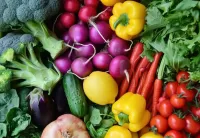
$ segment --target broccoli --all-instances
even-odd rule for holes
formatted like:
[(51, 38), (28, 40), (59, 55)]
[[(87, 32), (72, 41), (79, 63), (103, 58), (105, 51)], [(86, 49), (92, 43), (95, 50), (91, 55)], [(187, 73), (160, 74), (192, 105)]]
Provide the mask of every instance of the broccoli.
[[(36, 87), (40, 88), (45, 91), (49, 91), (49, 95), (50, 94), (52, 90), (57, 83), (60, 79), (61, 77), (61, 73), (57, 70), (55, 66), (55, 70), (52, 68), (47, 68), (43, 63), (40, 56), (40, 53), (37, 51), (39, 47), (35, 46), (34, 48), (33, 43), (25, 43), (23, 49), (19, 54), (15, 54), (13, 59), (12, 61), (8, 61), (3, 65), (7, 68), (10, 69), (12, 73), (12, 77), (11, 81), (14, 81), (15, 86), (18, 87), (24, 87), (22, 86), (31, 87)], [(10, 56), (8, 53), (7, 56)], [(6, 54), (4, 57), (6, 58)], [(1, 84), (1, 79), (0, 82)]]
[(0, 93), (7, 92), (9, 89), (10, 91), (10, 83), (12, 75), (12, 74), (11, 70), (5, 68), (4, 66), (0, 65)]
[(22, 30), (26, 33), (30, 33), (31, 34), (39, 40), (42, 44), (44, 49), (49, 52), (52, 58), (55, 58), (63, 51), (64, 47), (64, 42), (61, 40), (59, 40), (49, 31), (44, 23), (45, 20), (55, 15), (59, 12), (60, 6), (60, 1), (58, 0), (1, 0), (0, 11), (0, 32), (4, 32), (12, 30), (13, 28), (17, 28)]

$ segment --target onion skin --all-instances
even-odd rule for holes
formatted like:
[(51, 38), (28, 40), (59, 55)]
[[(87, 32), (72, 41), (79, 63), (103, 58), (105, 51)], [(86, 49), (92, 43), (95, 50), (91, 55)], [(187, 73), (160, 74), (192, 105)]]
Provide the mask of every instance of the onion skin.
[[(46, 127), (43, 131), (41, 137), (41, 138), (90, 138), (90, 137), (86, 129), (86, 127), (83, 121), (77, 117), (74, 116), (70, 114), (65, 114), (61, 116), (57, 118), (58, 119), (52, 122), (48, 125)], [(71, 137), (68, 136), (68, 137), (66, 135), (68, 131), (70, 135), (71, 133)]]

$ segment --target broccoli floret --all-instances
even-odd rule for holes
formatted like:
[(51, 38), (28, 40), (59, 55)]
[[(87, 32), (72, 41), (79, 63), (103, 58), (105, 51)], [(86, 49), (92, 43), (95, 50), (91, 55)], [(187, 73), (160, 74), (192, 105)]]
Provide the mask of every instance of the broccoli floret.
[[(27, 44), (25, 48), (26, 52), (16, 55), (14, 60), (4, 65), (11, 70), (13, 74), (12, 76), (12, 80), (16, 81), (16, 86), (21, 87), (25, 86), (28, 87), (36, 87), (40, 88), (45, 91), (49, 91), (49, 95), (50, 94), (52, 90), (57, 83), (60, 79), (61, 78), (61, 74), (57, 69), (55, 70), (52, 68), (48, 68), (43, 64), (39, 53), (36, 54), (35, 49), (33, 49), (33, 45), (30, 43), (28, 44)], [(34, 48), (38, 48), (39, 47), (34, 47)]]
[[(3, 15), (0, 15), (0, 32), (8, 31), (8, 30), (16, 27), (21, 28), (24, 32), (29, 33), (36, 37), (42, 44), (44, 49), (49, 52), (52, 58), (56, 58), (62, 51), (63, 53), (64, 45), (63, 41), (57, 39), (51, 32), (49, 32), (46, 26), (43, 22), (47, 19), (55, 15), (59, 12), (60, 6), (60, 1), (58, 0), (3, 0), (1, 1), (6, 1), (6, 6), (2, 6), (2, 11)], [(6, 26), (6, 28), (3, 27)]]
[(4, 66), (0, 65), (0, 93), (7, 92), (10, 88), (10, 81), (11, 83), (12, 74), (11, 70), (5, 68)]
[(12, 48), (8, 48), (0, 57), (0, 64), (4, 64), (8, 61), (12, 61), (14, 57), (14, 50)]

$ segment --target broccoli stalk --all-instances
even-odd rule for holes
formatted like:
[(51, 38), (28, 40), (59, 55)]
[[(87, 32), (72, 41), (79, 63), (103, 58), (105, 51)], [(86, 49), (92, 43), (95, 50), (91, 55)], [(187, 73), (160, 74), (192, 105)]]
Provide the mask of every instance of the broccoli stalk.
[(0, 65), (0, 93), (4, 92), (8, 92), (6, 91), (10, 90), (10, 83), (12, 75), (12, 74), (11, 70), (5, 68), (4, 66)]
[(32, 86), (40, 88), (44, 90), (45, 91), (49, 91), (49, 95), (58, 81), (60, 80), (61, 76), (60, 72), (59, 72), (55, 66), (56, 71), (51, 68), (47, 68), (42, 62), (41, 58), (40, 57), (38, 53), (36, 57), (36, 55), (33, 49), (33, 48), (32, 44), (28, 44), (26, 48), (25, 46), (24, 52), (23, 52), (16, 56), (18, 58), (17, 59), (12, 61), (7, 64), (7, 67), (9, 67), (13, 73), (12, 80), (21, 80), (15, 85), (18, 87), (26, 86), (30, 87)]

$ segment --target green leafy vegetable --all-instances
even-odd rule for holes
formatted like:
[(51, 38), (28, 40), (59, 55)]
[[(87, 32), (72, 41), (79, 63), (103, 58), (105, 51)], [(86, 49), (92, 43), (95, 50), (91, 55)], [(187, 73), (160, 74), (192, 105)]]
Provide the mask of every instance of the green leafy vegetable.
[(28, 94), (33, 90), (30, 88), (24, 87), (26, 88), (21, 88), (23, 89), (19, 90), (18, 94), (20, 99), (19, 107), (22, 111), (27, 112), (28, 112), (29, 108), (28, 110), (29, 103), (27, 99)]
[(100, 110), (94, 108), (92, 111), (90, 118), (90, 122), (95, 125), (101, 124), (99, 123), (103, 120), (102, 119), (101, 115)]
[(0, 138), (6, 137), (7, 133), (7, 127), (5, 123), (0, 123)]
[(19, 107), (19, 98), (17, 94), (16, 90), (12, 89), (8, 92), (6, 93), (0, 93), (0, 122), (4, 122), (6, 118), (7, 113), (11, 110), (10, 109), (14, 108), (15, 107)]

